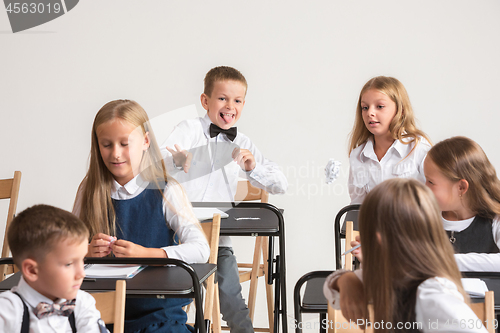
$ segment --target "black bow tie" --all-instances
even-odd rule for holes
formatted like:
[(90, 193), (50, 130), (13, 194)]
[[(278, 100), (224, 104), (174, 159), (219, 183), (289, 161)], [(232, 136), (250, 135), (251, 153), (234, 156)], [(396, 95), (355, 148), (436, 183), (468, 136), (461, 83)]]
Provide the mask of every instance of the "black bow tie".
[(227, 137), (229, 140), (234, 141), (235, 138), (237, 134), (237, 128), (235, 127), (230, 128), (226, 130), (222, 129), (216, 125), (212, 123), (211, 125), (210, 123), (210, 137), (212, 138), (216, 136), (220, 133), (224, 133)]

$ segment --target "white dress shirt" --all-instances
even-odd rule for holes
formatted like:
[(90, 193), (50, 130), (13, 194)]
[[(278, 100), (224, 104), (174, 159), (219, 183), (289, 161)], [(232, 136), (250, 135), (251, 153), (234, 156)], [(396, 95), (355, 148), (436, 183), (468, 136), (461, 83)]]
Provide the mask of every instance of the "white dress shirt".
[[(161, 146), (162, 154), (165, 158), (166, 167), (169, 173), (182, 184), (191, 202), (229, 202), (234, 201), (239, 177), (248, 179), (251, 184), (272, 194), (284, 194), (288, 186), (286, 178), (276, 163), (266, 159), (248, 137), (239, 132), (232, 143), (222, 132), (211, 139), (209, 132), (211, 121), (207, 114), (205, 117), (186, 120), (178, 124), (168, 138)], [(166, 147), (174, 148), (175, 143), (182, 149), (193, 153), (192, 163), (188, 173), (184, 173), (182, 169), (176, 167), (173, 162), (172, 155), (167, 151)], [(253, 170), (246, 172), (232, 159), (232, 151), (237, 147), (249, 150), (255, 158), (256, 165)], [(230, 237), (220, 237), (219, 246), (231, 246)]]
[[(16, 291), (22, 296), (29, 310), (29, 315), (30, 333), (49, 333), (53, 332), (62, 333), (70, 333), (72, 332), (68, 317), (62, 316), (54, 315), (40, 319), (37, 318), (33, 311), (40, 302), (54, 303), (53, 301), (42, 295), (35, 290), (21, 277), (19, 284), (10, 290), (0, 294), (0, 331), (17, 333), (21, 331), (22, 321), (24, 310), (23, 303), (19, 297), (12, 292)], [(100, 331), (98, 324), (100, 317), (100, 313), (95, 306), (95, 299), (89, 294), (79, 289), (77, 294), (75, 307), (74, 311), (76, 328), (78, 333), (99, 333)], [(56, 302), (59, 303), (66, 301), (64, 298)]]
[[(460, 271), (464, 272), (467, 271), (477, 271), (500, 272), (500, 253), (466, 253), (462, 254), (455, 254), (455, 258), (457, 262)], [(465, 230), (473, 221), (475, 217), (469, 219), (458, 221), (449, 221), (443, 218), (443, 225), (445, 230), (459, 232)], [(499, 249), (500, 249), (500, 216), (496, 216), (493, 220), (492, 225), (492, 230), (493, 238)]]
[[(423, 333), (440, 332), (458, 333), (471, 332), (487, 332), (486, 328), (481, 327), (480, 321), (471, 309), (464, 301), (462, 294), (458, 291), (457, 287), (452, 281), (442, 277), (434, 277), (423, 281), (418, 287), (416, 297), (415, 314), (418, 327)], [(340, 309), (340, 296), (339, 292), (328, 287), (333, 281), (341, 275), (340, 271), (327, 277), (324, 287), (324, 293), (330, 305), (335, 309)], [(361, 281), (362, 271), (358, 270), (354, 272)]]
[[(180, 244), (166, 247), (163, 248), (169, 258), (182, 260), (188, 263), (203, 263), (207, 262), (210, 252), (208, 244), (195, 216), (191, 206), (180, 185), (170, 182), (166, 186), (164, 192), (164, 196), (167, 201), (163, 201), (163, 210), (166, 222), (170, 229), (174, 231), (178, 237)], [(111, 197), (116, 200), (124, 200), (131, 199), (139, 195), (150, 184), (138, 175), (122, 187), (118, 182), (114, 181), (111, 193)], [(77, 194), (73, 213), (78, 217), (81, 205), (82, 188)], [(155, 233), (155, 230), (150, 231)]]
[[(388, 179), (397, 177), (404, 178), (414, 178), (425, 183), (423, 164), (425, 157), (431, 146), (425, 138), (420, 138), (419, 143), (415, 146), (415, 143), (405, 144), (398, 140), (395, 140), (382, 159), (379, 161), (374, 150), (373, 139), (369, 138), (366, 142), (353, 150), (350, 155), (350, 166), (348, 184), (349, 192), (351, 199), (351, 204), (361, 204), (365, 197), (375, 186)], [(411, 152), (414, 146), (416, 148)]]

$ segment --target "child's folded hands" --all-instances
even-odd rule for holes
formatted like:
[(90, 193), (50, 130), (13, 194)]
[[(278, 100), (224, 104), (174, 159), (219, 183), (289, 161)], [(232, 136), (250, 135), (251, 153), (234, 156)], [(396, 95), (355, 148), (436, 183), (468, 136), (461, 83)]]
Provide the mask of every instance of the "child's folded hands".
[(111, 252), (111, 245), (116, 241), (115, 237), (107, 235), (103, 233), (98, 233), (92, 238), (91, 242), (88, 247), (88, 251), (87, 256), (90, 257), (103, 257), (109, 255)]

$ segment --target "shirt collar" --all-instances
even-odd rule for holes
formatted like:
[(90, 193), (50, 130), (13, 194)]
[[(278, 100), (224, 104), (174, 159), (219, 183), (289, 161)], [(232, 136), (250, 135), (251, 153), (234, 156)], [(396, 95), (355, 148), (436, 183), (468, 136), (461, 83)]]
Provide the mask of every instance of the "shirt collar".
[(400, 157), (405, 157), (408, 155), (411, 144), (405, 144), (402, 142), (396, 139), (390, 149), (392, 148), (398, 153)]
[(361, 152), (361, 157), (364, 159), (362, 160), (368, 159), (372, 159), (378, 161), (378, 159), (374, 151), (373, 138), (370, 137), (366, 142), (366, 143)]
[(140, 188), (145, 188), (145, 185), (146, 181), (142, 178), (140, 174), (139, 174), (123, 186), (119, 184), (116, 180), (113, 180), (113, 185), (111, 191), (111, 195), (113, 196), (120, 190), (124, 191), (129, 194), (131, 195), (135, 193)]
[(206, 138), (210, 139), (210, 135), (209, 128), (211, 123), (212, 123), (207, 113), (202, 119), (201, 117), (201, 122), (204, 134), (205, 134)]
[(30, 306), (34, 308), (41, 302), (45, 302), (49, 304), (65, 302), (67, 299), (59, 299), (55, 301), (55, 302), (40, 293), (34, 289), (26, 282), (22, 276), (21, 276), (20, 280), (17, 286), (12, 289), (12, 291), (16, 291), (22, 296), (24, 301)]
[[(388, 150), (386, 154), (389, 153), (390, 150), (394, 150), (401, 158), (406, 156), (408, 155), (411, 144), (405, 144), (402, 142), (396, 139), (393, 143)], [(361, 155), (366, 158), (374, 159), (374, 160), (378, 161), (378, 159), (374, 151), (374, 146), (373, 137), (369, 137), (363, 149), (362, 150)]]

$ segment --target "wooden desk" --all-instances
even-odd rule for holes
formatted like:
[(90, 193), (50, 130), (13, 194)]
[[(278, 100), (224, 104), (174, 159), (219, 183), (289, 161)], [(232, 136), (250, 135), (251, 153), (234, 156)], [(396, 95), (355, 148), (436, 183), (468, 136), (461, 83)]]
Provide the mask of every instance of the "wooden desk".
[[(275, 285), (274, 322), (274, 328), (273, 332), (278, 333), (278, 327), (281, 319), (282, 332), (287, 332), (286, 281), (285, 252), (285, 242), (284, 219), (281, 211), (273, 205), (266, 203), (253, 203), (243, 202), (239, 203), (211, 202), (192, 202), (193, 207), (214, 207), (226, 212), (230, 217), (221, 219), (220, 234), (226, 236), (269, 236), (269, 252), (268, 265), (269, 279), (266, 283)], [(279, 242), (278, 255), (274, 256), (274, 237), (277, 237)]]
[[(85, 263), (96, 264), (133, 264), (148, 265), (148, 267), (142, 271), (132, 279), (127, 279), (127, 297), (148, 298), (195, 298), (196, 310), (195, 330), (201, 333), (206, 333), (206, 325), (199, 323), (204, 323), (202, 306), (203, 300), (201, 292), (201, 284), (212, 274), (216, 271), (216, 265), (210, 264), (195, 264), (189, 265), (180, 260), (163, 258), (86, 258)], [(100, 292), (114, 290), (115, 288), (116, 279), (96, 279), (95, 282), (86, 281), (82, 283), (81, 289), (90, 292)], [(0, 291), (6, 291), (17, 285), (20, 278), (20, 273), (17, 273), (0, 283)], [(5, 264), (12, 263), (12, 258), (4, 258), (0, 260), (0, 264)], [(165, 265), (176, 265), (174, 266), (163, 266)]]

